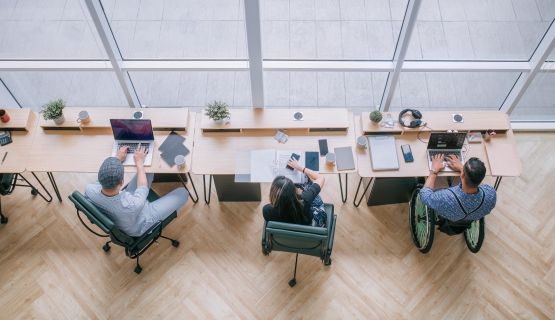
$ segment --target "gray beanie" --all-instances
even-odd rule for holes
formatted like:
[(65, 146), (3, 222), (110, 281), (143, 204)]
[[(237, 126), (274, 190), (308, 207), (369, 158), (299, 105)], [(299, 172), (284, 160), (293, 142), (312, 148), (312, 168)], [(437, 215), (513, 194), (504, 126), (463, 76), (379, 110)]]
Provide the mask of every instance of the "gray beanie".
[(113, 189), (122, 182), (124, 175), (124, 168), (121, 162), (118, 158), (114, 157), (110, 157), (105, 159), (100, 168), (98, 174), (98, 180), (102, 186), (103, 189)]

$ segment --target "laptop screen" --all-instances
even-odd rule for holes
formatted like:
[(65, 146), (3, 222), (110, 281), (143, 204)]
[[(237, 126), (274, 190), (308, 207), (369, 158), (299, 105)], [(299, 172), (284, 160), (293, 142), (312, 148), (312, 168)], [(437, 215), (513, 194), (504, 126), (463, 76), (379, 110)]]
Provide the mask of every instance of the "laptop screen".
[(153, 131), (150, 119), (110, 119), (112, 129), (115, 140), (126, 140), (147, 141), (154, 140)]
[(428, 144), (428, 149), (461, 149), (464, 144), (464, 140), (466, 136), (466, 132), (432, 132)]

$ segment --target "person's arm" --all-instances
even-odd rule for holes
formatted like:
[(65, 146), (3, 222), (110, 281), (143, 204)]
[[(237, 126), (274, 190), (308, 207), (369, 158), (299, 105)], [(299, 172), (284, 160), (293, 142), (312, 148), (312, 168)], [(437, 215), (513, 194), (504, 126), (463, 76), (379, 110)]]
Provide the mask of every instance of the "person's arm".
[(148, 188), (148, 183), (144, 166), (144, 162), (146, 149), (142, 146), (140, 144), (136, 151), (135, 149), (134, 157), (137, 173), (137, 188), (144, 187)]
[(446, 157), (447, 160), (447, 164), (450, 168), (459, 173), (463, 171), (463, 165), (459, 158), (455, 155), (450, 155)]
[(434, 189), (435, 183), (438, 173), (442, 170), (443, 170), (444, 166), (443, 162), (444, 156), (443, 154), (437, 154), (439, 155), (435, 155), (432, 159), (432, 169), (430, 174), (426, 180), (424, 187), (432, 190)]
[(298, 161), (294, 159), (290, 159), (287, 164), (296, 170), (301, 172), (308, 176), (309, 179), (314, 183), (318, 184), (320, 186), (320, 190), (324, 186), (325, 180), (324, 176), (308, 168), (304, 167), (301, 166)]
[(117, 152), (116, 157), (117, 158), (122, 162), (125, 161), (127, 154), (128, 147), (127, 146), (123, 146), (119, 148)]

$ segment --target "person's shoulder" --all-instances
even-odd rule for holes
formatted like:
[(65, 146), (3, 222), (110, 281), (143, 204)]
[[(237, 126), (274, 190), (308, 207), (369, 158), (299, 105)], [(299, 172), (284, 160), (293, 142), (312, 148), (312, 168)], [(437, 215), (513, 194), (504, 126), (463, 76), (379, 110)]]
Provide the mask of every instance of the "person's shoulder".
[(486, 184), (485, 184), (481, 186), (482, 190), (488, 195), (496, 195), (496, 191), (495, 188), (490, 185)]
[(91, 196), (95, 196), (101, 193), (101, 188), (100, 184), (96, 183), (90, 183), (92, 184), (87, 184), (85, 188), (85, 196), (89, 197)]

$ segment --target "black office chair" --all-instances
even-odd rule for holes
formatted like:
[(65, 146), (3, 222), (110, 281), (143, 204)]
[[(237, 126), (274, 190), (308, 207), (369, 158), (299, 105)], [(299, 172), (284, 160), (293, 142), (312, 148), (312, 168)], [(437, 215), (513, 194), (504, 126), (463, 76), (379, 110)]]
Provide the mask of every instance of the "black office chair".
[(271, 221), (267, 222), (265, 221), (262, 234), (262, 251), (264, 255), (268, 255), (272, 251), (280, 251), (296, 253), (293, 278), (288, 282), (291, 287), (296, 286), (296, 274), (298, 258), (298, 253), (319, 257), (325, 266), (330, 266), (332, 261), (331, 256), (335, 231), (335, 226), (337, 217), (334, 213), (334, 208), (332, 204), (324, 204), (327, 217), (326, 227), (322, 228), (296, 224), (286, 223)]
[(442, 226), (440, 230), (452, 230), (446, 234), (453, 235), (463, 233), (464, 238), (467, 246), (471, 252), (476, 253), (480, 250), (484, 240), (485, 234), (485, 218), (473, 221), (450, 222), (438, 217), (434, 211), (423, 203), (420, 198), (420, 191), (423, 185), (420, 185), (413, 191), (409, 205), (409, 222), (410, 230), (413, 242), (420, 252), (425, 253), (429, 252), (432, 246), (434, 238), (435, 226), (438, 225)]
[[(32, 174), (39, 183), (48, 196), (49, 198), (46, 197), (25, 178), (22, 174), (16, 173), (0, 173), (0, 196), (10, 195), (14, 190), (16, 186), (28, 187), (31, 188), (31, 194), (34, 196), (38, 195), (42, 197), (46, 202), (52, 202), (52, 196), (33, 172)], [(8, 218), (3, 214), (1, 206), (1, 197), (0, 198), (0, 224), (8, 224)], [(21, 184), (23, 182), (26, 184)]]
[[(109, 237), (111, 241), (107, 241), (102, 248), (107, 253), (110, 249), (110, 242), (125, 248), (126, 256), (132, 259), (136, 259), (136, 265), (134, 272), (138, 274), (143, 270), (139, 263), (139, 257), (159, 238), (163, 238), (171, 241), (174, 247), (179, 247), (179, 241), (166, 237), (162, 235), (162, 231), (177, 215), (176, 210), (166, 219), (158, 222), (140, 237), (133, 237), (128, 235), (116, 227), (112, 219), (93, 204), (78, 191), (74, 191), (69, 197), (76, 207), (78, 218), (87, 230), (100, 237)], [(90, 228), (83, 220), (80, 215), (80, 212), (84, 213), (92, 224), (97, 225), (105, 234), (100, 234)], [(148, 196), (148, 201), (152, 202), (160, 197), (151, 189)]]

